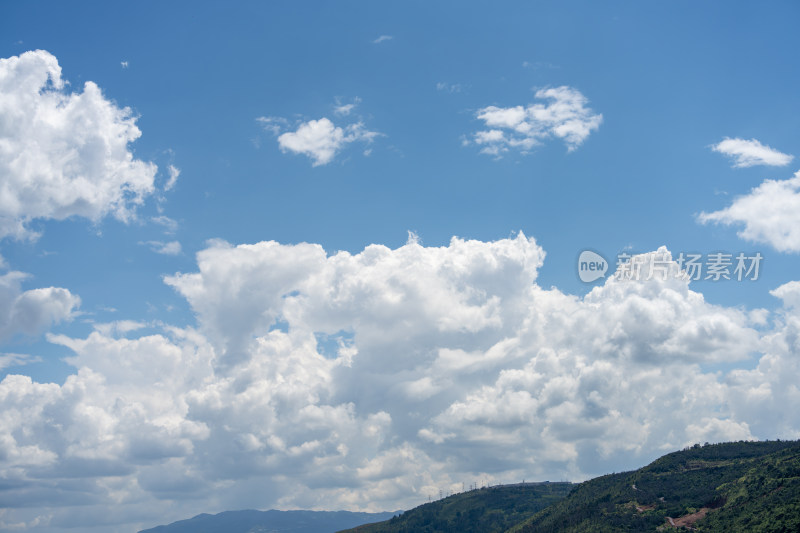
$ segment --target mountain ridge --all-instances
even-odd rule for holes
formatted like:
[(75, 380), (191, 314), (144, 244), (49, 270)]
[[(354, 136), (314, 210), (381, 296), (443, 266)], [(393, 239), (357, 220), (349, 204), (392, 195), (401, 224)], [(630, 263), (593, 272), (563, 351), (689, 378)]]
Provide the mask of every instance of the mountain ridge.
[(338, 529), (353, 527), (367, 522), (385, 520), (395, 515), (399, 511), (391, 512), (371, 513), (344, 511), (317, 511), (295, 510), (286, 511), (274, 510), (261, 511), (257, 510), (241, 510), (237, 511), (225, 511), (215, 514), (201, 513), (191, 518), (138, 531), (138, 533), (275, 533), (283, 532), (302, 533), (319, 533), (324, 531), (330, 533)]

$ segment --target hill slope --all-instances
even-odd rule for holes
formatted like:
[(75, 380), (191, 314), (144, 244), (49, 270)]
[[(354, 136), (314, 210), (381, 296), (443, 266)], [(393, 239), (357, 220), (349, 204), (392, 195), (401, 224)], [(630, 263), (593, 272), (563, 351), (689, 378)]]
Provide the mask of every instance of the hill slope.
[(701, 531), (800, 532), (800, 442), (744, 442), (699, 446), (667, 455), (636, 471), (603, 476), (580, 484), (565, 498), (511, 529), (512, 533), (563, 533), (672, 530), (676, 527), (686, 526)]
[(360, 533), (480, 533), (502, 532), (544, 508), (564, 498), (574, 485), (570, 483), (551, 483), (545, 482), (501, 486), (472, 490), (419, 506), (385, 522), (361, 526), (348, 531)]
[(394, 513), (363, 513), (343, 511), (330, 512), (324, 511), (284, 511), (272, 510), (266, 511), (245, 510), (223, 512), (215, 515), (203, 514), (187, 519), (141, 531), (138, 533), (275, 533), (282, 532), (303, 533), (331, 533), (339, 529), (390, 518)]

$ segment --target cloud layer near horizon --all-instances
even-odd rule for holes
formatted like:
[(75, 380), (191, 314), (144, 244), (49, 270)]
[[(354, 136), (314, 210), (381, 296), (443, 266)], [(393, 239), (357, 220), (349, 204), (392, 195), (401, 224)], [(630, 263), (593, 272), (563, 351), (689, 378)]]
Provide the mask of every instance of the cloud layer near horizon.
[[(198, 328), (163, 327), (159, 333), (142, 335), (133, 327), (100, 327), (86, 338), (49, 335), (50, 341), (72, 349), (75, 372), (63, 385), (36, 383), (26, 376), (8, 375), (0, 384), (0, 476), (13, 487), (6, 523), (48, 521), (55, 528), (81, 519), (113, 532), (108, 509), (117, 521), (151, 525), (197, 512), (247, 507), (381, 509), (415, 505), (442, 489), (456, 489), (473, 480), (576, 479), (630, 466), (693, 442), (800, 436), (798, 415), (782, 407), (800, 402), (800, 393), (790, 377), (798, 375), (799, 285), (789, 283), (772, 292), (786, 303), (765, 325), (763, 315), (709, 304), (682, 279), (621, 281), (610, 278), (582, 299), (535, 284), (545, 253), (534, 240), (522, 235), (493, 242), (453, 240), (446, 247), (423, 247), (413, 239), (396, 250), (375, 244), (354, 255), (343, 251), (329, 256), (320, 245), (267, 242), (236, 246), (217, 240), (197, 255), (198, 270), (165, 278), (188, 301), (198, 318)], [(738, 362), (751, 370), (711, 371), (709, 365)], [(667, 249), (652, 252), (668, 260)]]

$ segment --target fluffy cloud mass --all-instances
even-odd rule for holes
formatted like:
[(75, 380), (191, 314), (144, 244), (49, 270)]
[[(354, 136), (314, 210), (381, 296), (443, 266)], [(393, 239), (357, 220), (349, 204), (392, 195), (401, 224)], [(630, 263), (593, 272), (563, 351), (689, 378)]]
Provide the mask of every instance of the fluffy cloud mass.
[[(489, 243), (455, 238), (445, 247), (423, 247), (413, 239), (396, 250), (375, 244), (354, 255), (343, 251), (329, 256), (320, 245), (267, 242), (237, 246), (215, 241), (197, 255), (198, 271), (168, 276), (165, 281), (187, 300), (198, 317), (198, 329), (165, 327), (159, 332), (139, 336), (132, 327), (102, 327), (86, 338), (48, 337), (76, 354), (68, 361), (78, 370), (62, 385), (37, 383), (24, 376), (8, 375), (0, 384), (0, 476), (9, 491), (7, 523), (47, 523), (53, 528), (85, 524), (103, 516), (102, 531), (126, 531), (199, 512), (248, 507), (382, 509), (413, 506), (433, 495), (482, 478), (490, 482), (583, 477), (635, 466), (664, 452), (695, 442), (765, 437), (800, 438), (800, 414), (783, 407), (798, 404), (799, 284), (786, 284), (772, 293), (785, 302), (767, 332), (743, 310), (711, 305), (680, 276), (639, 281), (609, 279), (582, 298), (538, 286), (535, 279), (546, 254), (535, 241), (522, 235)], [(739, 361), (751, 370), (714, 371), (714, 365)], [(668, 250), (652, 252), (669, 261)]]
[(742, 239), (769, 244), (779, 251), (786, 252), (800, 252), (800, 170), (789, 180), (766, 180), (748, 194), (735, 199), (731, 205), (721, 210), (709, 213), (701, 213), (697, 219), (703, 223), (713, 222), (728, 225), (743, 224), (744, 228), (737, 233)]
[[(351, 123), (343, 127), (337, 126), (329, 119), (325, 117), (317, 120), (311, 120), (299, 123), (294, 131), (285, 131), (290, 124), (286, 119), (279, 117), (260, 117), (256, 120), (268, 131), (276, 136), (281, 151), (304, 155), (313, 160), (314, 167), (329, 164), (347, 145), (358, 142), (369, 144), (382, 134), (367, 129), (361, 121)], [(357, 97), (351, 104), (337, 104), (334, 108), (334, 114), (341, 116), (349, 116), (361, 101)]]
[(135, 159), (127, 146), (141, 135), (129, 108), (120, 108), (105, 98), (97, 85), (90, 81), (86, 82), (82, 92), (68, 92), (57, 59), (47, 51), (37, 50), (13, 57), (0, 59), (0, 237), (30, 238), (36, 235), (27, 225), (34, 219), (63, 219), (73, 216), (81, 216), (96, 221), (109, 214), (124, 222), (132, 218), (136, 207), (154, 190), (154, 179), (157, 169), (154, 164)]
[(536, 98), (547, 101), (546, 105), (541, 103), (505, 108), (490, 106), (480, 109), (477, 113), (477, 118), (483, 121), (488, 129), (477, 131), (471, 141), (480, 146), (482, 153), (499, 156), (513, 148), (525, 153), (549, 138), (555, 137), (563, 140), (570, 151), (577, 149), (593, 131), (597, 130), (602, 122), (602, 115), (594, 112), (588, 105), (588, 99), (576, 89), (567, 86), (555, 87), (536, 91)]
[(793, 160), (793, 156), (782, 153), (767, 146), (763, 145), (756, 139), (747, 140), (738, 138), (727, 138), (712, 147), (713, 151), (728, 155), (733, 161), (733, 167), (748, 167), (757, 165), (786, 166)]
[(23, 291), (21, 288), (22, 282), (28, 277), (25, 273), (14, 271), (0, 275), (0, 340), (6, 340), (18, 334), (22, 334), (31, 336), (39, 334), (52, 325), (70, 319), (80, 303), (80, 299), (71, 293), (67, 289), (54, 287), (39, 288)]

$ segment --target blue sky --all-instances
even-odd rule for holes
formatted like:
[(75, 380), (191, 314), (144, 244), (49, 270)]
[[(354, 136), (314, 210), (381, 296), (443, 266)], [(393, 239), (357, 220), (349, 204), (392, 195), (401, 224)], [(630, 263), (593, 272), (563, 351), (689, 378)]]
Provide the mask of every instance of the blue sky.
[[(171, 518), (238, 507), (384, 510), (412, 506), (443, 488), (485, 477), (501, 482), (540, 477), (578, 479), (639, 464), (697, 439), (800, 438), (800, 419), (779, 409), (765, 426), (764, 411), (797, 399), (793, 336), (797, 310), (800, 194), (797, 182), (798, 124), (797, 4), (718, 2), (357, 3), (139, 3), (12, 2), (0, 7), (0, 140), (2, 301), (0, 377), (4, 375), (7, 446), (0, 473), (13, 487), (1, 523), (55, 532), (76, 520), (86, 529), (111, 506), (119, 517), (115, 531), (130, 531)], [(653, 255), (663, 245), (671, 252), (763, 254), (759, 280), (628, 283), (610, 282), (618, 252)], [(608, 277), (587, 285), (578, 279), (577, 256), (589, 248), (612, 262)], [(664, 412), (675, 392), (646, 384), (657, 368), (681, 391), (701, 387), (708, 397), (684, 393), (681, 405)], [(155, 368), (178, 352), (182, 361), (165, 375), (114, 376), (113, 368)], [(589, 388), (607, 370), (629, 396)], [(149, 434), (164, 447), (137, 455), (132, 435)], [(316, 410), (337, 426), (289, 425)], [(68, 488), (76, 458), (86, 462), (80, 490)], [(350, 430), (378, 439), (363, 447), (340, 436)], [(258, 391), (284, 391), (288, 396), (247, 404)], [(259, 501), (242, 497), (266, 485), (277, 488)], [(652, 409), (626, 408), (632, 394)], [(25, 72), (43, 83), (25, 92)], [(24, 414), (22, 389), (38, 410)], [(62, 403), (73, 407), (53, 415), (46, 407)], [(98, 437), (92, 443), (74, 436), (83, 430)], [(504, 462), (505, 445), (519, 450)], [(235, 455), (223, 465), (216, 454)], [(137, 396), (160, 398), (152, 406)]]

